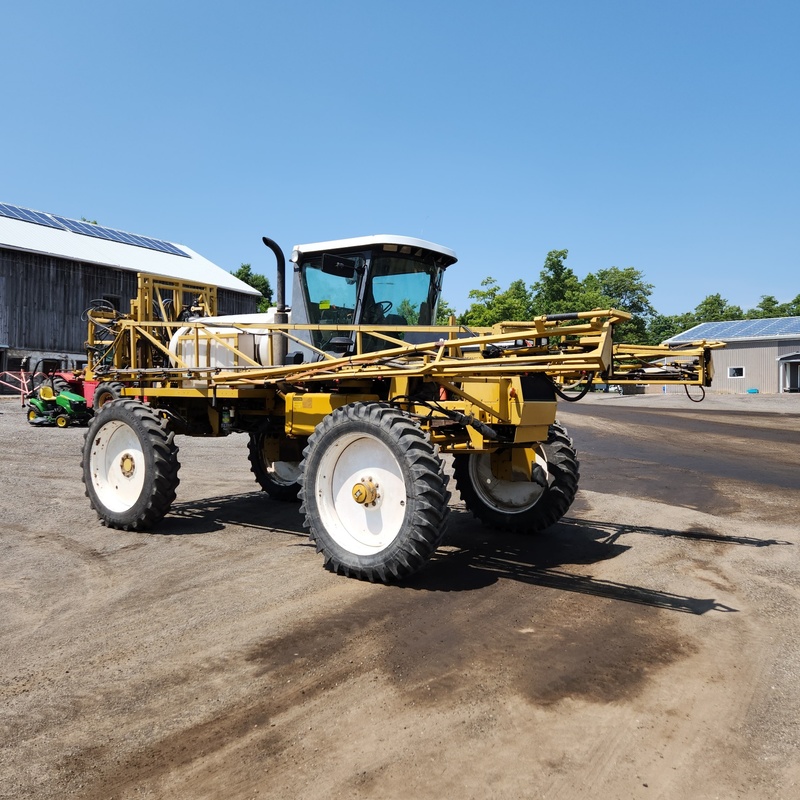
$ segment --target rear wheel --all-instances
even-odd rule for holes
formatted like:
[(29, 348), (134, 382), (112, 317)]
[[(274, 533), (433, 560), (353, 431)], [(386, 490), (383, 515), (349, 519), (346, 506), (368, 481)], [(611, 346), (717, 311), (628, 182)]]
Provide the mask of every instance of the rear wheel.
[(51, 380), (48, 379), (47, 383), (52, 383), (53, 393), (57, 395), (61, 392), (70, 390), (70, 386), (66, 379), (62, 377), (58, 376), (54, 376)]
[(134, 399), (123, 399), (102, 407), (92, 420), (86, 434), (83, 451), (83, 479), (90, 502), (104, 526), (126, 530), (141, 530), (149, 528), (164, 517), (175, 498), (179, 479), (178, 449), (174, 442), (174, 433), (168, 431), (152, 408)]
[(106, 381), (98, 384), (95, 390), (93, 398), (93, 407), (96, 411), (101, 408), (104, 404), (113, 400), (119, 399), (123, 396), (121, 391), (126, 387), (123, 383), (116, 381)]
[(454, 474), (456, 485), (467, 508), (487, 526), (524, 533), (537, 533), (556, 523), (569, 509), (577, 491), (579, 476), (579, 465), (576, 452), (565, 428), (556, 422), (549, 429), (548, 440), (540, 445), (534, 468), (538, 481), (515, 481), (500, 479), (493, 474), (490, 455), (484, 453), (456, 456), (454, 460)]
[(378, 403), (355, 403), (337, 409), (322, 420), (309, 439), (301, 466), (301, 493), (305, 522), (318, 551), (324, 554), (326, 568), (336, 573), (368, 580), (385, 582), (406, 578), (424, 566), (440, 544), (446, 528), (448, 495), (447, 482), (437, 451), (428, 438), (409, 417), (393, 407)]
[(35, 420), (39, 418), (38, 412), (34, 408), (30, 408), (27, 413), (27, 419), (30, 424), (33, 424)]
[(282, 501), (296, 501), (298, 497), (300, 469), (299, 461), (280, 460), (280, 440), (276, 431), (269, 428), (249, 435), (248, 451), (251, 470), (262, 489), (274, 499)]

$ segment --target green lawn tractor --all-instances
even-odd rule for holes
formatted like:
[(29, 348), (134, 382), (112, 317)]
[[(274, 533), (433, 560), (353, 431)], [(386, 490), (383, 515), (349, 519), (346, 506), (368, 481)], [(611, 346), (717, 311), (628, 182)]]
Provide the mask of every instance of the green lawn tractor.
[(73, 425), (87, 425), (93, 414), (87, 407), (84, 397), (68, 390), (64, 389), (56, 393), (50, 383), (42, 383), (39, 388), (27, 395), (25, 405), (28, 421), (31, 425), (40, 426), (53, 426), (64, 428)]

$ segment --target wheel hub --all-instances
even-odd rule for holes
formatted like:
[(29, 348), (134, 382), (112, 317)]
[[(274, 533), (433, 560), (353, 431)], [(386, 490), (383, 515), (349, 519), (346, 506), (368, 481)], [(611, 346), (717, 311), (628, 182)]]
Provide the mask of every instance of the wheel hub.
[(132, 476), (135, 470), (135, 461), (133, 455), (129, 453), (122, 454), (120, 461), (120, 471), (124, 477), (129, 478)]
[(361, 477), (360, 481), (354, 484), (352, 491), (352, 496), (356, 503), (367, 507), (374, 506), (377, 500), (380, 496), (378, 493), (379, 484), (373, 482), (372, 477)]

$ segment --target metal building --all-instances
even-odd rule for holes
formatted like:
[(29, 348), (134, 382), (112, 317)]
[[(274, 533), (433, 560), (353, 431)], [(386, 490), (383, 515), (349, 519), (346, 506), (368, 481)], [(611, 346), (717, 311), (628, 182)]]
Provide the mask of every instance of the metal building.
[(701, 340), (725, 342), (726, 348), (712, 351), (714, 371), (713, 390), (724, 393), (743, 393), (752, 392), (767, 393), (800, 392), (800, 316), (762, 319), (702, 323), (670, 339), (665, 343), (672, 344)]
[(225, 314), (248, 313), (256, 310), (260, 293), (186, 246), (7, 204), (0, 203), (0, 373), (19, 370), (23, 360), (29, 358), (31, 362), (44, 359), (46, 369), (80, 366), (85, 362), (86, 323), (82, 315), (94, 299), (103, 299), (125, 312), (136, 295), (137, 273), (141, 272), (217, 286), (219, 312)]

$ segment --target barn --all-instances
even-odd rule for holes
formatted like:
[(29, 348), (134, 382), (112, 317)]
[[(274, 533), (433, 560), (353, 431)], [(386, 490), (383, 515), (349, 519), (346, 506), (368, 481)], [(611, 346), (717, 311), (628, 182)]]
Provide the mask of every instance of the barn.
[(102, 299), (125, 312), (136, 293), (138, 272), (218, 286), (218, 312), (226, 314), (250, 313), (256, 310), (260, 296), (259, 292), (186, 246), (7, 204), (0, 203), (0, 373), (18, 371), (26, 358), (32, 363), (43, 360), (43, 369), (71, 368), (85, 365), (84, 343), (88, 332), (83, 314), (93, 300)]
[(742, 393), (755, 392), (771, 394), (789, 392), (800, 392), (800, 317), (773, 318), (712, 322), (702, 323), (666, 341), (667, 344), (678, 344), (701, 340), (725, 342), (726, 347), (712, 352), (714, 371), (713, 387), (715, 391), (726, 393)]

